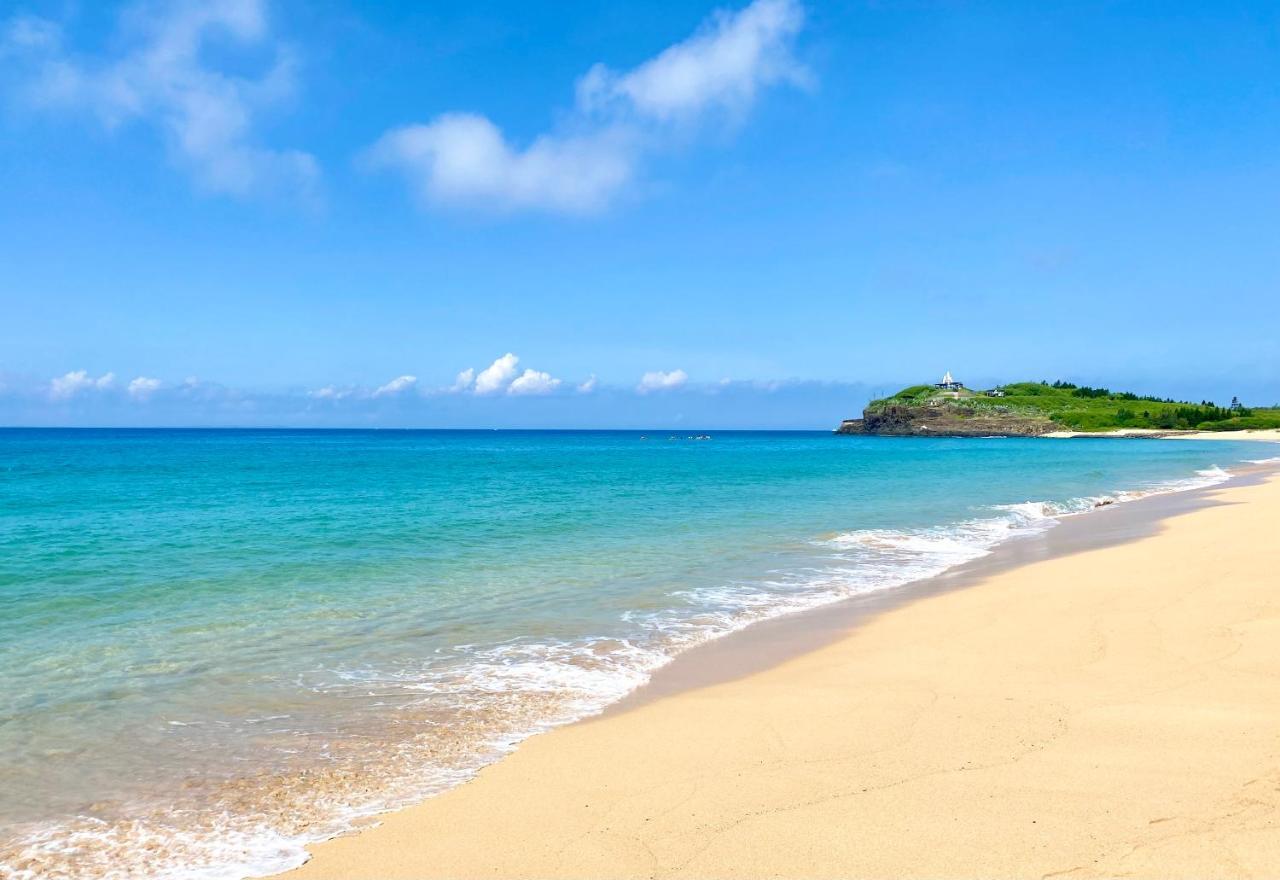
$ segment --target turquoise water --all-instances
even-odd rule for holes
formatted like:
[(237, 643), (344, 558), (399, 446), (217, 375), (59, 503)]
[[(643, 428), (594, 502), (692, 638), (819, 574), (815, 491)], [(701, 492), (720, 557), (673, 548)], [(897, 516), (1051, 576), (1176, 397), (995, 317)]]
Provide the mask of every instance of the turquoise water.
[(0, 875), (238, 877), (297, 864), (303, 841), (338, 831), (352, 819), (453, 785), (530, 733), (590, 713), (631, 690), (679, 650), (767, 617), (913, 581), (1055, 524), (1055, 515), (1092, 509), (1097, 500), (1213, 483), (1242, 460), (1262, 458), (1257, 444), (1112, 441), (889, 439), (810, 433), (716, 433), (709, 441), (658, 433), (522, 432), (64, 431), (0, 430), (0, 764)]

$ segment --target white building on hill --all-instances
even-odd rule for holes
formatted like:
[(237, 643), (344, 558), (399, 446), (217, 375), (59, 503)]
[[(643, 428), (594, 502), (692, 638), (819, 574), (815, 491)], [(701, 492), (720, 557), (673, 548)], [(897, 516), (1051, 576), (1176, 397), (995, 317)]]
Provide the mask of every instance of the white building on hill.
[(948, 391), (958, 391), (964, 388), (964, 383), (954, 380), (951, 373), (948, 370), (944, 375), (941, 382), (935, 383), (935, 387), (941, 390)]

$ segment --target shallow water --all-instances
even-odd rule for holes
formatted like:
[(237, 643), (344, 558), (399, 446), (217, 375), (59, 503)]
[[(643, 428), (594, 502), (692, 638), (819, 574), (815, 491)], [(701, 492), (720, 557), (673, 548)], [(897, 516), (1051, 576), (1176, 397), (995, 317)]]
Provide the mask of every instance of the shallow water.
[(1217, 482), (1227, 467), (1258, 456), (1257, 444), (1084, 440), (954, 440), (837, 437), (826, 433), (716, 433), (711, 441), (663, 432), (516, 432), (66, 431), (0, 430), (0, 757), (0, 876), (79, 877), (137, 876), (238, 877), (296, 865), (304, 842), (342, 829), (350, 820), (451, 786), (532, 732), (593, 712), (628, 692), (680, 650), (764, 618), (919, 579), (982, 555), (998, 543), (1051, 528), (1060, 513), (1090, 510), (1097, 501)]

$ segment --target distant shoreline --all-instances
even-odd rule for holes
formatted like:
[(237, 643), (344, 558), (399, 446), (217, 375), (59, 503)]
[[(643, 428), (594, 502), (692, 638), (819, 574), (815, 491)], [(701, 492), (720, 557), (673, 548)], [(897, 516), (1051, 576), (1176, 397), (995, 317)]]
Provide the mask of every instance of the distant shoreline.
[(1135, 439), (1223, 440), (1244, 440), (1280, 443), (1280, 429), (1242, 429), (1221, 431), (1169, 430), (1153, 429), (1115, 429), (1107, 431), (1091, 432), (1067, 431), (1051, 432), (1040, 436), (1053, 439), (1106, 438)]
[(844, 419), (835, 430), (836, 434), (896, 436), (1119, 436), (1130, 437), (1203, 432), (1280, 431), (1280, 408), (1247, 406), (1234, 396), (1226, 407), (1204, 399), (1198, 403), (1062, 382), (1015, 382), (984, 390), (969, 388), (947, 373), (939, 383), (908, 386), (889, 397), (873, 400), (863, 409), (861, 418)]

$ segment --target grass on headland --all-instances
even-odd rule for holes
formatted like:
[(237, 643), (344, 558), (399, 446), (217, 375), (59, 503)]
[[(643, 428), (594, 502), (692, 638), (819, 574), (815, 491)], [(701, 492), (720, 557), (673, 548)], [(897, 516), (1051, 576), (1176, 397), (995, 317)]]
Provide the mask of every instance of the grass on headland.
[(1079, 431), (1102, 431), (1120, 429), (1139, 429), (1225, 431), (1247, 429), (1280, 428), (1280, 408), (1222, 407), (1208, 400), (1196, 403), (1138, 395), (1058, 381), (1053, 383), (1021, 382), (1001, 386), (1004, 397), (989, 397), (985, 391), (963, 391), (958, 398), (943, 393), (931, 385), (909, 386), (891, 397), (871, 402), (870, 410), (892, 405), (923, 405), (930, 401), (935, 405), (954, 406), (997, 413), (1044, 415), (1068, 429)]

